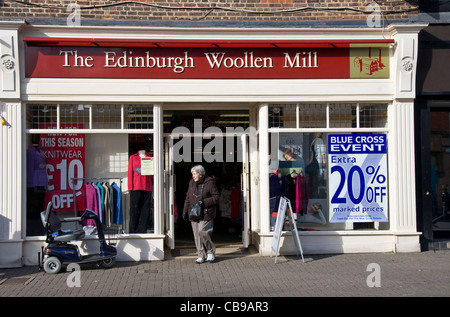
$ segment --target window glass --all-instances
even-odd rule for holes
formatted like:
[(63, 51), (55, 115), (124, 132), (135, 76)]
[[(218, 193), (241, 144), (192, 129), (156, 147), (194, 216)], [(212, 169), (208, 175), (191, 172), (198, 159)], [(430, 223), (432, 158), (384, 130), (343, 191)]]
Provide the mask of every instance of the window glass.
[(330, 127), (335, 128), (345, 128), (356, 127), (356, 104), (335, 103), (329, 105), (329, 109)]
[(127, 127), (125, 128), (132, 129), (153, 129), (153, 107), (148, 105), (137, 105), (131, 104), (126, 106), (126, 119)]
[(40, 129), (46, 127), (50, 128), (51, 127), (56, 128), (57, 118), (57, 105), (45, 104), (28, 104), (26, 114), (26, 123), (27, 129)]
[(360, 111), (359, 115), (360, 119), (360, 128), (382, 128), (387, 126), (387, 104), (360, 104)]
[(121, 129), (121, 104), (96, 104), (92, 106), (92, 129)]
[[(339, 168), (340, 164), (333, 161), (333, 175), (341, 176), (338, 188), (333, 182), (333, 193), (330, 193), (330, 163), (328, 135), (342, 137), (343, 146), (347, 149), (350, 143), (346, 141), (358, 137), (369, 141), (363, 144), (369, 148), (379, 149), (375, 141), (382, 137), (383, 133), (374, 134), (362, 128), (387, 128), (387, 104), (367, 103), (326, 103), (298, 104), (269, 104), (269, 156), (270, 226), (272, 231), (275, 225), (276, 215), (281, 197), (289, 199), (299, 230), (330, 230), (389, 229), (387, 202), (387, 164), (383, 163), (386, 156), (374, 154), (378, 158), (383, 158), (380, 162), (365, 161), (365, 156), (358, 156), (356, 161), (348, 160), (346, 170)], [(345, 201), (347, 205), (357, 202), (364, 196), (366, 200), (365, 208), (380, 211), (377, 215), (366, 221), (358, 221), (357, 217), (344, 217), (345, 221), (336, 221), (336, 213), (344, 209), (343, 205), (336, 207), (335, 201)], [(283, 128), (299, 128), (299, 133), (294, 129), (284, 132)], [(331, 195), (335, 195), (332, 207), (330, 203)], [(344, 138), (349, 135), (350, 139)]]
[(60, 125), (62, 129), (67, 126), (71, 126), (76, 127), (80, 129), (89, 129), (89, 112), (92, 105), (78, 104), (65, 104), (59, 106), (60, 116)]
[[(57, 105), (37, 104), (27, 104), (26, 108), (27, 112), (27, 126), (26, 149), (27, 168), (26, 227), (28, 236), (45, 235), (39, 212), (44, 211), (49, 201), (53, 203), (53, 207), (60, 218), (79, 216), (88, 208), (96, 213), (105, 232), (118, 233), (154, 233), (153, 212), (153, 133), (144, 133), (132, 134), (120, 132), (125, 126), (126, 120), (134, 121), (135, 129), (153, 129), (153, 109), (151, 105), (87, 104), (61, 104)], [(96, 225), (95, 221), (63, 223), (63, 229), (77, 229), (81, 227), (89, 234), (95, 234)], [(60, 130), (81, 129), (111, 129), (111, 133), (60, 133), (52, 133), (59, 123)], [(126, 109), (136, 109), (132, 113), (142, 115), (130, 118)], [(34, 133), (31, 129), (40, 129), (39, 133)]]
[(299, 104), (299, 127), (306, 128), (326, 128), (326, 104)]
[(300, 230), (313, 227), (319, 230), (344, 229), (345, 225), (334, 225), (328, 223), (327, 182), (327, 161), (326, 136), (322, 133), (270, 133), (271, 144), (269, 185), (271, 218), (271, 231), (274, 227), (278, 207), (281, 196), (289, 199)]
[[(332, 172), (337, 175), (338, 185), (333, 184), (333, 193), (330, 192), (330, 166), (328, 140), (329, 133), (314, 132), (310, 133), (270, 133), (270, 166), (269, 181), (270, 203), (270, 225), (272, 231), (275, 225), (276, 215), (281, 197), (286, 197), (290, 202), (299, 230), (345, 230), (368, 229), (388, 229), (387, 215), (387, 164), (380, 161), (373, 162), (360, 156), (350, 155), (346, 162), (348, 166)], [(379, 210), (380, 221), (358, 221), (346, 214), (350, 220), (336, 221), (336, 212), (352, 212), (364, 207), (352, 203), (361, 198), (363, 206), (371, 211)], [(333, 136), (367, 137), (371, 134), (333, 134)], [(330, 201), (333, 197), (338, 200), (342, 198), (342, 205), (333, 204), (331, 212)], [(334, 162), (333, 166), (345, 166)], [(358, 157), (355, 161), (351, 161), (353, 157)], [(350, 179), (353, 185), (349, 185)], [(381, 134), (376, 134), (377, 138)]]

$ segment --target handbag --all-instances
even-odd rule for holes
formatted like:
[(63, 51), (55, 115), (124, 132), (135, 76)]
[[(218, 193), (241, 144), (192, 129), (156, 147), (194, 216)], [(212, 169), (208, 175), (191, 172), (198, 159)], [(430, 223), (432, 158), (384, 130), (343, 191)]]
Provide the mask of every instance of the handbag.
[(203, 189), (204, 184), (202, 184), (199, 202), (195, 203), (197, 204), (191, 205), (189, 207), (189, 220), (194, 221), (200, 220), (203, 219), (204, 215), (203, 210), (203, 203), (202, 199)]

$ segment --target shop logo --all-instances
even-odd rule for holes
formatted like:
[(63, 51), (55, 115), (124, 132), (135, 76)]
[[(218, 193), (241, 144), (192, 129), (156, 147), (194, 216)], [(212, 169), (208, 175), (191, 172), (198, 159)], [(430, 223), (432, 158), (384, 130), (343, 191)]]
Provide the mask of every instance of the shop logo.
[(350, 49), (350, 78), (389, 78), (389, 48), (385, 45), (373, 45), (369, 47), (356, 44), (351, 44)]
[(381, 50), (381, 48), (378, 49), (379, 55), (377, 56), (372, 57), (372, 48), (368, 47), (368, 56), (359, 56), (355, 57), (353, 61), (354, 65), (353, 66), (357, 68), (359, 68), (359, 72), (361, 73), (363, 72), (367, 74), (367, 75), (371, 75), (376, 72), (380, 71), (387, 66), (383, 64)]

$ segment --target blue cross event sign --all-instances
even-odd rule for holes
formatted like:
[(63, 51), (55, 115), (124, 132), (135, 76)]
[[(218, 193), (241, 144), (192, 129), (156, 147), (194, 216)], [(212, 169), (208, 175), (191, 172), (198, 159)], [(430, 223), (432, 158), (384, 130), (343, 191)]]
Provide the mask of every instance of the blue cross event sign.
[(329, 193), (329, 223), (362, 222), (388, 222), (387, 141), (386, 134), (329, 134), (328, 139)]

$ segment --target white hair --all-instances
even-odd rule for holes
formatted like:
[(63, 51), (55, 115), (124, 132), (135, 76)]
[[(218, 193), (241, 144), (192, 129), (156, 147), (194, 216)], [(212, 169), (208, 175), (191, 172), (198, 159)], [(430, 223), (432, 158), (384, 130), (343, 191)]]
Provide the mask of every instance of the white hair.
[(191, 168), (191, 173), (195, 171), (196, 172), (202, 175), (203, 177), (205, 174), (205, 170), (203, 166), (201, 165), (197, 165)]

